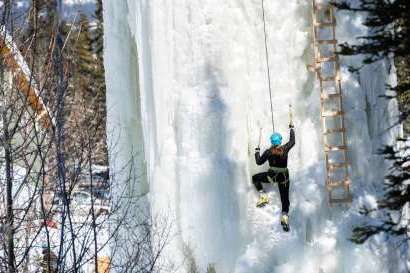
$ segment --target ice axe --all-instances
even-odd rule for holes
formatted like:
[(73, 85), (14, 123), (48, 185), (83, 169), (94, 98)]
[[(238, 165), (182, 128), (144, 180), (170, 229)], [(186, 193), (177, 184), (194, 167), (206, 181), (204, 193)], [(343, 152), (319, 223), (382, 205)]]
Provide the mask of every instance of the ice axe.
[(293, 123), (293, 119), (292, 106), (293, 105), (289, 104), (289, 127), (293, 127), (294, 126)]
[(260, 127), (259, 132), (259, 137), (258, 148), (260, 148), (262, 136), (262, 127)]

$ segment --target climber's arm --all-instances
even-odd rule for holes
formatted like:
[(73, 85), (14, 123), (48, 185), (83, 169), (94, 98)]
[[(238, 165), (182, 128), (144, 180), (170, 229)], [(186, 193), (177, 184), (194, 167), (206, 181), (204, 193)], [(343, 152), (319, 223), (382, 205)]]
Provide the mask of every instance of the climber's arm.
[(284, 146), (285, 152), (287, 153), (295, 144), (295, 134), (293, 126), (290, 126), (290, 136), (289, 140)]
[(265, 163), (267, 160), (269, 156), (269, 150), (266, 150), (262, 155), (261, 157), (260, 152), (260, 148), (256, 148), (255, 151), (255, 160), (257, 165), (261, 165)]

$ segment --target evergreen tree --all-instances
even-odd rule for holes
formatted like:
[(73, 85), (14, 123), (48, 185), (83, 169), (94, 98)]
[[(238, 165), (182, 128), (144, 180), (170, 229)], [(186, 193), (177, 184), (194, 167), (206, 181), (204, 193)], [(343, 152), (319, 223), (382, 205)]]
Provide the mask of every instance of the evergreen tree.
[(98, 59), (102, 64), (103, 62), (103, 13), (103, 9), (102, 0), (97, 0), (96, 3), (96, 8), (95, 12), (94, 17), (96, 24), (95, 28), (93, 32), (92, 46), (94, 51), (97, 55)]
[[(71, 58), (72, 83), (71, 87), (73, 95), (71, 111), (69, 119), (69, 129), (71, 132), (72, 140), (71, 151), (75, 151), (76, 147), (82, 147), (83, 145), (75, 142), (79, 139), (92, 139), (93, 144), (93, 163), (107, 165), (107, 154), (105, 125), (106, 121), (105, 98), (105, 81), (103, 63), (100, 61), (93, 45), (95, 36), (94, 33), (95, 29), (91, 25), (88, 17), (81, 14), (75, 32), (69, 42), (71, 48), (69, 49)], [(81, 148), (77, 153), (82, 153)], [(84, 133), (88, 133), (86, 138)]]
[(406, 183), (410, 178), (409, 159), (410, 161), (410, 148), (405, 144), (402, 149), (396, 150), (391, 147), (386, 147), (382, 152), (387, 160), (392, 161), (392, 165), (384, 183), (384, 195), (377, 202), (377, 208), (371, 208), (365, 207), (361, 208), (360, 213), (367, 218), (362, 225), (354, 227), (351, 241), (360, 244), (364, 243), (371, 237), (377, 234), (383, 233), (388, 236), (404, 242), (408, 240), (409, 224), (409, 219), (403, 219), (403, 209), (410, 201), (410, 184)]
[[(401, 120), (406, 126), (410, 113), (410, 101), (409, 97), (410, 83), (410, 1), (406, 0), (360, 0), (358, 5), (352, 6), (348, 0), (343, 0), (333, 4), (339, 9), (356, 12), (362, 12), (366, 14), (364, 25), (370, 28), (369, 34), (359, 38), (360, 43), (354, 44), (342, 44), (340, 54), (347, 55), (365, 55), (363, 65), (371, 64), (388, 57), (393, 57), (398, 71), (398, 85), (392, 89), (397, 91), (401, 114)], [(377, 202), (377, 208), (372, 209), (364, 207), (359, 212), (366, 217), (365, 223), (357, 225), (353, 230), (352, 241), (359, 244), (363, 243), (373, 236), (382, 233), (391, 238), (398, 239), (403, 242), (407, 240), (407, 223), (403, 223), (402, 217), (404, 208), (410, 201), (410, 188), (408, 182), (410, 177), (409, 160), (409, 149), (406, 143), (402, 149), (397, 151), (394, 147), (388, 146), (382, 152), (387, 160), (392, 161), (392, 166), (384, 184), (383, 195)]]
[(79, 23), (79, 31), (78, 38), (75, 45), (75, 68), (77, 80), (81, 81), (80, 82), (80, 88), (83, 92), (82, 96), (89, 97), (94, 97), (96, 92), (96, 87), (93, 79), (96, 73), (94, 72), (97, 70), (98, 64), (92, 50), (92, 42), (90, 28), (90, 23), (88, 19), (85, 15), (81, 15)]
[(407, 0), (388, 1), (384, 0), (360, 0), (358, 7), (352, 7), (349, 1), (342, 1), (334, 4), (340, 10), (346, 10), (358, 12), (366, 12), (367, 15), (363, 24), (371, 29), (370, 34), (359, 38), (362, 43), (354, 45), (344, 44), (342, 47), (341, 54), (350, 55), (365, 54), (366, 56), (364, 63), (369, 64), (389, 56), (392, 52), (395, 57), (405, 57), (410, 55), (410, 2)]
[(42, 95), (46, 103), (52, 100), (50, 96), (52, 82), (50, 78), (51, 57), (50, 46), (52, 40), (56, 13), (56, 2), (52, 0), (32, 0), (31, 7), (29, 10), (27, 17), (26, 24), (23, 28), (24, 30), (20, 43), (20, 48), (24, 55), (32, 73), (36, 75), (40, 85)]
[[(376, 62), (384, 58), (394, 56), (394, 60), (398, 71), (398, 85), (392, 89), (396, 90), (400, 106), (401, 114), (400, 121), (404, 122), (406, 132), (410, 133), (410, 122), (408, 119), (410, 116), (410, 95), (409, 97), (410, 86), (410, 1), (406, 0), (397, 0), (393, 1), (389, 0), (360, 0), (358, 5), (352, 6), (351, 1), (345, 0), (332, 3), (340, 10), (344, 10), (362, 13), (366, 14), (365, 21), (362, 23), (370, 29), (369, 34), (365, 36), (359, 37), (359, 43), (355, 44), (342, 44), (340, 54), (345, 55), (354, 55), (363, 54), (365, 57), (363, 63), (364, 65)], [(358, 68), (352, 68), (353, 71), (358, 71)]]
[(98, 118), (96, 121), (100, 127), (100, 135), (104, 141), (104, 149), (100, 152), (105, 153), (104, 160), (108, 161), (107, 149), (105, 140), (106, 140), (106, 107), (106, 90), (105, 79), (104, 60), (103, 56), (104, 44), (103, 12), (103, 7), (102, 0), (96, 0), (96, 8), (94, 16), (95, 23), (95, 27), (91, 29), (91, 48), (97, 59), (96, 65), (93, 74), (94, 81), (94, 85), (96, 89), (96, 109), (98, 113)]
[[(104, 64), (103, 51), (104, 43), (103, 38), (104, 40), (103, 17), (103, 9), (102, 0), (97, 0), (96, 4), (96, 8), (94, 16), (95, 23), (95, 27), (91, 29), (91, 36), (92, 38), (91, 43), (91, 47), (93, 51), (97, 57), (97, 64), (96, 68), (94, 72), (94, 79), (95, 79), (94, 83), (98, 91), (98, 97), (99, 98), (100, 110), (104, 111), (101, 113), (104, 117), (106, 115), (105, 106), (106, 101), (105, 100), (106, 94), (105, 75)], [(105, 119), (103, 122), (105, 123)]]

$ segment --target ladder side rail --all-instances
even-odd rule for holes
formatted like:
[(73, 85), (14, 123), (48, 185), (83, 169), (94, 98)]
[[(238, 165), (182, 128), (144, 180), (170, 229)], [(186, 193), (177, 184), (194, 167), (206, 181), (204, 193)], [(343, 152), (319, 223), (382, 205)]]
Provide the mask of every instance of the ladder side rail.
[(317, 59), (318, 59), (320, 55), (320, 51), (317, 45), (317, 40), (319, 40), (320, 39), (319, 34), (314, 24), (317, 19), (317, 15), (315, 12), (315, 1), (313, 1), (312, 16), (312, 36), (313, 40), (314, 56), (314, 64), (316, 71), (316, 76), (319, 77), (318, 71), (319, 71)]
[[(335, 56), (335, 60), (333, 64), (334, 73), (336, 74), (335, 81), (335, 91), (340, 94), (338, 101), (338, 106), (336, 106), (343, 114), (338, 117), (339, 122), (342, 128), (345, 128), (344, 121), (344, 116), (342, 98), (341, 80), (340, 73), (340, 67), (337, 53), (336, 43), (333, 43), (333, 51)], [(336, 182), (332, 181), (328, 181), (328, 188), (330, 192), (334, 189), (339, 187), (342, 185), (344, 189), (344, 199), (348, 201), (350, 196), (349, 192), (348, 173), (347, 150), (343, 150), (343, 158), (344, 166), (344, 170), (343, 185), (340, 181)], [(346, 141), (346, 135), (344, 130), (341, 135), (342, 139), (341, 140), (343, 146), (347, 148)], [(329, 11), (332, 22), (335, 22), (335, 19), (333, 15), (333, 8)], [(330, 202), (344, 202), (344, 200), (337, 200), (332, 198), (330, 193)], [(336, 40), (335, 27), (334, 25), (332, 28), (333, 39)]]
[[(320, 36), (320, 29), (316, 27), (316, 23), (318, 20), (318, 15), (316, 12), (316, 7), (314, 3), (313, 12), (313, 19), (312, 26), (314, 34), (315, 60), (316, 66), (319, 65), (317, 72), (317, 77), (319, 81), (321, 95), (325, 93), (324, 90), (322, 78), (321, 76), (322, 72), (322, 64), (317, 61), (321, 59), (320, 48), (320, 44), (316, 42), (321, 39)], [(328, 153), (325, 153), (325, 164), (326, 172), (325, 187), (327, 187), (328, 182), (330, 179), (330, 162)], [(320, 109), (321, 114), (322, 130), (325, 131), (326, 129), (326, 118), (324, 115), (324, 105), (325, 103), (323, 99), (320, 102), (321, 111)], [(324, 146), (328, 144), (326, 135), (322, 134), (322, 140)]]
[[(333, 47), (333, 51), (336, 57), (335, 66), (335, 70), (337, 74), (337, 77), (336, 82), (337, 88), (341, 95), (340, 95), (338, 100), (339, 104), (339, 109), (344, 112), (342, 93), (343, 93), (341, 83), (340, 66), (339, 57), (337, 53), (337, 43), (335, 43), (331, 46)], [(332, 28), (332, 31), (333, 39), (336, 40), (336, 18), (334, 13), (334, 9), (332, 6), (329, 11), (331, 20), (334, 24)], [(347, 145), (346, 132), (342, 132), (342, 141), (343, 145), (347, 147)], [(345, 126), (344, 113), (340, 118), (340, 121), (343, 129)], [(343, 161), (348, 162), (347, 154), (347, 150), (343, 151)], [(345, 173), (345, 178), (348, 179), (349, 175), (348, 168), (347, 164), (344, 169)]]
[[(343, 111), (344, 106), (343, 104), (343, 100), (342, 95), (343, 97), (343, 92), (341, 83), (340, 66), (339, 56), (337, 56), (335, 64), (338, 72), (337, 87), (338, 88), (341, 95), (339, 98), (340, 107)], [(346, 133), (345, 131), (343, 134), (343, 141), (346, 146), (347, 146), (347, 142)], [(346, 150), (343, 154), (344, 159), (346, 162), (348, 161), (347, 152)], [(349, 176), (349, 174), (348, 167), (345, 168), (345, 174), (347, 180)], [(344, 115), (341, 121), (343, 128), (345, 128), (345, 122)], [(337, 43), (333, 44), (333, 48), (335, 53), (337, 52)], [(333, 35), (336, 39), (336, 29), (337, 28), (333, 27)], [(332, 8), (332, 16), (334, 21), (336, 21), (335, 14), (334, 16), (334, 11)]]
[[(320, 113), (322, 126), (322, 130), (326, 130), (326, 119), (323, 114), (324, 112), (324, 102), (322, 99), (320, 102)], [(329, 165), (329, 158), (327, 154), (325, 152), (325, 159), (326, 177), (326, 182), (329, 178), (329, 173), (328, 171), (330, 166)], [(323, 82), (319, 79), (320, 92), (323, 93)], [(324, 134), (322, 134), (322, 139), (323, 145), (326, 145), (327, 141), (327, 140)]]
[[(322, 138), (325, 154), (326, 176), (325, 186), (328, 192), (328, 201), (329, 205), (336, 203), (343, 203), (352, 201), (349, 192), (349, 184), (345, 182), (337, 180), (337, 176), (332, 179), (330, 177), (331, 172), (335, 175), (334, 170), (344, 168), (344, 179), (348, 181), (349, 171), (348, 173), (347, 143), (342, 94), (340, 69), (340, 65), (337, 53), (337, 48), (336, 31), (335, 27), (336, 23), (333, 6), (329, 5), (322, 5), (318, 7), (315, 0), (312, 0), (312, 35), (314, 55), (314, 70), (319, 82), (321, 97), (320, 106), (322, 129)], [(323, 62), (332, 62), (334, 76), (321, 77), (325, 74), (324, 72)], [(342, 162), (334, 163), (330, 162), (329, 154), (336, 151), (342, 153)], [(322, 57), (320, 44), (330, 45), (330, 53), (333, 46), (333, 55)], [(339, 188), (342, 184), (344, 187), (344, 198), (333, 198), (332, 193), (334, 188)], [(321, 27), (331, 27), (331, 38), (321, 39)], [(328, 138), (335, 135), (339, 133), (341, 145), (329, 145)], [(330, 81), (334, 82), (334, 93), (329, 93), (329, 89), (325, 91), (324, 81)], [(325, 111), (326, 105), (325, 100), (334, 98), (338, 97), (335, 103), (330, 106), (331, 111)], [(326, 118), (331, 118), (337, 120), (332, 129), (326, 128)], [(323, 20), (317, 17), (321, 16), (321, 11), (323, 11)]]

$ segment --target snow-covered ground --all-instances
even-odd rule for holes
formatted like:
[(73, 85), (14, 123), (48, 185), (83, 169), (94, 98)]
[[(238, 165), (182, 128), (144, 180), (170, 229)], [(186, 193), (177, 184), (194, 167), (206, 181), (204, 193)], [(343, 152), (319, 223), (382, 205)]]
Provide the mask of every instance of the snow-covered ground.
[[(310, 36), (310, 1), (292, 0), (265, 1), (275, 122), (276, 130), (288, 137), (288, 104), (293, 104), (296, 129), (296, 145), (289, 155), (291, 190), (290, 233), (284, 233), (279, 225), (280, 201), (276, 186), (269, 188), (272, 204), (264, 209), (255, 209), (256, 194), (251, 182), (251, 175), (267, 168), (255, 165), (253, 150), (257, 146), (260, 126), (264, 128), (263, 148), (268, 147), (268, 137), (271, 132), (269, 95), (267, 87), (261, 0), (185, 0), (173, 1), (151, 0), (119, 1), (105, 1), (105, 62), (107, 82), (108, 122), (108, 136), (113, 147), (110, 159), (111, 169), (118, 172), (132, 159), (136, 179), (129, 189), (136, 193), (148, 193), (152, 214), (172, 217), (174, 234), (162, 258), (175, 265), (175, 271), (188, 272), (183, 265), (188, 248), (202, 273), (211, 262), (219, 273), (289, 272), (343, 272), (348, 273), (399, 272), (397, 254), (377, 236), (364, 246), (353, 245), (348, 240), (352, 226), (359, 220), (356, 210), (361, 204), (372, 202), (383, 181), (387, 164), (376, 153), (383, 143), (392, 143), (400, 131), (398, 127), (388, 130), (397, 115), (397, 103), (378, 97), (386, 93), (385, 82), (395, 83), (394, 69), (388, 61), (378, 63), (364, 69), (358, 78), (347, 71), (347, 65), (361, 64), (360, 57), (342, 58), (342, 71), (352, 184), (354, 200), (350, 208), (328, 208), (324, 183), (324, 163), (320, 124), (319, 91), (315, 77), (305, 69), (311, 61)], [(361, 25), (362, 17), (342, 13), (337, 16), (337, 34), (340, 41), (353, 41), (356, 36), (365, 34), (367, 30)]]

